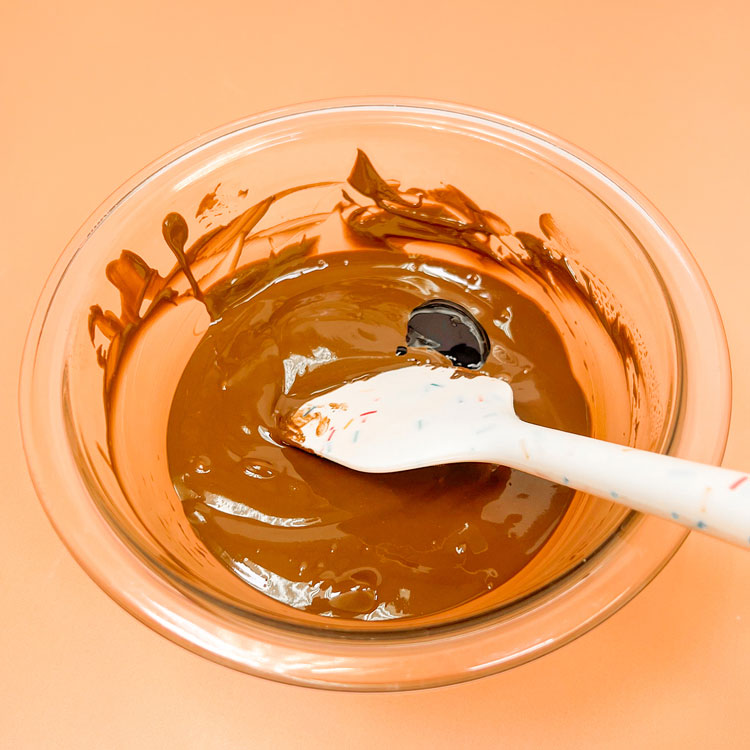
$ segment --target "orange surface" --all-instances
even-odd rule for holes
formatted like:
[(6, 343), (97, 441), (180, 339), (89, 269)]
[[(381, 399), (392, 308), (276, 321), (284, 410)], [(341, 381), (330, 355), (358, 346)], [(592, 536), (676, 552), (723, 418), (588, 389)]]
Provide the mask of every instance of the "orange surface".
[(540, 125), (586, 148), (624, 174), (661, 208), (695, 253), (713, 288), (726, 323), (735, 372), (734, 418), (725, 464), (750, 470), (750, 338), (747, 334), (747, 177), (750, 172), (750, 48), (746, 43), (750, 6), (743, 0), (633, 0), (629, 2), (381, 0), (371, 5), (358, 0), (182, 2), (4, 2), (0, 14), (0, 197), (4, 347), (0, 365), (0, 459), (5, 480), (0, 529), (0, 746), (11, 748), (511, 747), (515, 748), (750, 747), (750, 554), (694, 534), (663, 573), (636, 600), (602, 626), (561, 650), (514, 671), (462, 686), (410, 694), (352, 695), (325, 693), (264, 682), (207, 662), (154, 634), (110, 601), (77, 566), (51, 530), (27, 478), (16, 424), (17, 369), (27, 322), (47, 271), (75, 229), (112, 189), (148, 161), (197, 133), (252, 112), (290, 102), (344, 95), (398, 94), (453, 100), (494, 110)]

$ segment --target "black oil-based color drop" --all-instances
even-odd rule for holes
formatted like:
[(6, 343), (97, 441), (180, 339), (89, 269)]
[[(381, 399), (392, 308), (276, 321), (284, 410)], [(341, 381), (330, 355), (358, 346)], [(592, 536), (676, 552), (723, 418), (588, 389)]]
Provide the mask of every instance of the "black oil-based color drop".
[(454, 365), (471, 369), (479, 369), (485, 362), (490, 352), (490, 340), (481, 324), (467, 310), (457, 303), (441, 299), (433, 299), (417, 307), (410, 313), (406, 341), (408, 347), (429, 348), (436, 350), (449, 358)]

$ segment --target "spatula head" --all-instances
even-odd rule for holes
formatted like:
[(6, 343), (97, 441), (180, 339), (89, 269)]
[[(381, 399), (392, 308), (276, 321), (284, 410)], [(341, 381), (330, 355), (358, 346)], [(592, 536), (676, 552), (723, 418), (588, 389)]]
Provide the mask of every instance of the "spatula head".
[(478, 451), (486, 446), (487, 433), (508, 428), (515, 420), (512, 390), (506, 381), (453, 368), (418, 365), (392, 370), (346, 384), (307, 402), (285, 420), (284, 430), (287, 442), (347, 467), (366, 472), (383, 473), (446, 463), (487, 460), (476, 456)]

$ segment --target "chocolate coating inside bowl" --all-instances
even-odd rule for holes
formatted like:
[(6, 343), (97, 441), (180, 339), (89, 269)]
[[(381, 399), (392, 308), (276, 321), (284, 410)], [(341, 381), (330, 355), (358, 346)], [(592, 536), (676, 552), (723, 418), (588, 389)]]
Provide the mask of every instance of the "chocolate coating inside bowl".
[[(174, 304), (202, 302), (211, 321), (183, 372), (173, 397), (166, 439), (169, 471), (187, 519), (206, 549), (248, 585), (292, 607), (330, 617), (378, 620), (430, 615), (478, 598), (511, 578), (537, 554), (564, 515), (573, 491), (501, 466), (464, 463), (390, 475), (359, 474), (286, 446), (279, 425), (284, 417), (314, 395), (364, 375), (426, 361), (476, 368), (512, 384), (518, 416), (528, 421), (584, 434), (592, 429), (587, 401), (573, 371), (561, 330), (548, 316), (549, 300), (564, 296), (586, 312), (635, 372), (638, 364), (629, 330), (597, 307), (590, 278), (572, 273), (568, 261), (531, 233), (515, 233), (496, 214), (484, 211), (454, 187), (403, 190), (381, 178), (361, 151), (339, 202), (329, 214), (298, 218), (292, 232), (287, 224), (260, 232), (254, 229), (272, 204), (304, 186), (271, 196), (186, 247), (185, 226), (174, 212), (165, 219), (164, 235), (179, 264), (164, 278), (133, 252), (126, 251), (108, 267), (108, 276), (122, 294), (121, 315), (93, 306), (89, 329), (105, 334), (110, 344), (99, 349), (108, 414), (134, 342)], [(270, 248), (241, 264), (243, 246)], [(544, 214), (539, 223), (547, 236), (558, 231), (551, 216)], [(220, 274), (202, 272), (216, 257), (225, 263)], [(458, 330), (455, 340), (446, 339), (445, 322)]]

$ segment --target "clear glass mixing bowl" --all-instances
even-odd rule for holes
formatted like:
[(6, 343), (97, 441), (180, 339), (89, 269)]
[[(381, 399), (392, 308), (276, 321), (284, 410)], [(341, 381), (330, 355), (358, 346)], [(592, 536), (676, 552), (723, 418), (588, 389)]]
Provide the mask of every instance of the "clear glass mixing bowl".
[[(498, 212), (515, 229), (538, 233), (539, 214), (551, 212), (567, 237), (566, 257), (601, 283), (606, 305), (636, 333), (645, 373), (637, 405), (628, 407), (596, 365), (600, 352), (585, 352), (596, 435), (707, 463), (721, 461), (727, 435), (731, 402), (728, 355), (721, 321), (707, 285), (685, 246), (663, 217), (624, 180), (580, 150), (536, 128), (476, 109), (419, 100), (343, 100), (291, 107), (238, 121), (187, 143), (138, 173), (98, 208), (66, 248), (43, 291), (30, 328), (21, 373), (20, 408), (25, 449), (34, 484), (53, 525), (79, 563), (105, 591), (135, 616), (167, 637), (215, 661), (262, 677), (315, 687), (358, 690), (412, 689), (468, 680), (515, 666), (555, 649), (601, 622), (639, 592), (668, 561), (688, 534), (681, 526), (626, 510), (610, 502), (579, 496), (540, 554), (503, 590), (436, 617), (378, 623), (342, 623), (297, 612), (250, 590), (203, 550), (182, 514), (163, 460), (169, 393), (200, 332), (184, 320), (188, 335), (164, 343), (164, 367), (150, 389), (164, 396), (128, 418), (127, 431), (150, 460), (132, 461), (118, 483), (108, 463), (101, 376), (86, 328), (90, 305), (99, 303), (117, 310), (117, 293), (105, 279), (104, 266), (128, 247), (164, 272), (173, 264), (159, 233), (162, 217), (174, 209), (192, 218), (201, 198), (221, 183), (226, 200), (220, 220), (225, 223), (248, 205), (239, 199), (244, 189), (253, 201), (293, 185), (346, 178), (358, 146), (371, 155), (384, 175), (429, 188), (442, 182), (455, 184), (482, 206)], [(315, 205), (287, 204), (273, 219), (278, 222), (330, 208), (332, 195)], [(191, 237), (200, 230), (191, 218)]]

